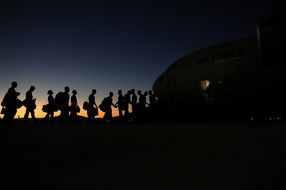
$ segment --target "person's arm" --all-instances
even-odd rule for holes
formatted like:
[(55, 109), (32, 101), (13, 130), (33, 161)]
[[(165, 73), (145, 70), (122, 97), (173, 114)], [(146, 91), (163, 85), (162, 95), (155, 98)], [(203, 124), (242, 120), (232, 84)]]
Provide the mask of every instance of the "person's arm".
[(114, 105), (112, 101), (111, 105), (116, 108), (117, 108), (117, 103), (115, 104)]

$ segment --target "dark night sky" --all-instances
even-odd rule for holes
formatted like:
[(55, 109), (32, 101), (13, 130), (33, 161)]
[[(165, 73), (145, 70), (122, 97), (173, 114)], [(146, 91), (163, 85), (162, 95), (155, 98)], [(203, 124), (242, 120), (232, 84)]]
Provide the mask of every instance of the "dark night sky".
[(189, 1), (113, 1), (109, 0), (99, 1), (86, 1), (80, 0), (60, 1), (30, 0), (22, 1), (5, 0), (0, 3), (0, 98), (4, 95), (13, 80), (18, 82), (18, 89), (21, 93), (22, 100), (30, 85), (36, 85), (34, 96), (38, 99), (39, 107), (48, 99), (46, 93), (50, 88), (56, 93), (68, 85), (72, 90), (77, 89), (80, 106), (90, 93), (92, 88), (96, 88), (99, 92), (96, 96), (98, 104), (109, 91), (116, 93), (118, 89), (127, 90), (132, 88), (146, 90), (151, 89), (154, 81), (168, 66), (183, 56), (196, 50), (224, 41), (256, 35), (255, 21), (257, 17), (270, 15), (281, 7), (283, 1), (271, 1), (223, 0), (218, 3), (211, 0)]

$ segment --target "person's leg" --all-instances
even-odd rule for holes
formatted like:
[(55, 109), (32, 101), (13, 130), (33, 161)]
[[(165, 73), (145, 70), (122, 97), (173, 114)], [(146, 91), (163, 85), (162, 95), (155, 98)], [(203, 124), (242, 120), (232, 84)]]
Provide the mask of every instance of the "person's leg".
[(26, 110), (24, 117), (24, 120), (27, 120), (28, 118), (29, 113), (29, 109), (27, 107)]
[(34, 109), (31, 109), (30, 112), (33, 120), (35, 120), (35, 114)]

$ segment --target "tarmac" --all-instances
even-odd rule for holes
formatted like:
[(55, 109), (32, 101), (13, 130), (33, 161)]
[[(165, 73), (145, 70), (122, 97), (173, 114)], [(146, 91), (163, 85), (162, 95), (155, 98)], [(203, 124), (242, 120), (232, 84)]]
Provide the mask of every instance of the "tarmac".
[(248, 122), (226, 122), (186, 123), (176, 124), (172, 123), (142, 124), (115, 124), (81, 125), (76, 126), (55, 125), (51, 126), (45, 125), (24, 126), (26, 125), (0, 127), (0, 149), (1, 153), (0, 172), (0, 182), (2, 189), (36, 188), (41, 189), (114, 189), (122, 188), (127, 189), (285, 189), (285, 164), (286, 127), (285, 122)]

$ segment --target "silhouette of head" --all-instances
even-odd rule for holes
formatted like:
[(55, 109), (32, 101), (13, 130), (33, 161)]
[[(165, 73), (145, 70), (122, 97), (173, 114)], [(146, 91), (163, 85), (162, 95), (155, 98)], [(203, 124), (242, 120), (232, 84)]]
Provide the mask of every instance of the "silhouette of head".
[(122, 90), (118, 90), (118, 94), (121, 95), (122, 95)]
[(144, 93), (144, 96), (147, 96), (148, 94), (148, 92), (146, 90)]
[(73, 95), (76, 95), (78, 93), (76, 92), (78, 91), (74, 90), (72, 91)]
[(152, 95), (152, 90), (150, 90), (148, 91), (149, 95)]
[(35, 89), (34, 85), (33, 87), (32, 85), (30, 88), (30, 91), (34, 91)]
[(109, 92), (109, 97), (113, 97), (113, 92)]
[(135, 93), (135, 89), (131, 89), (131, 93), (134, 94)]
[(68, 86), (65, 87), (65, 92), (69, 92), (70, 90)]
[(96, 94), (96, 89), (93, 89), (92, 92), (92, 94)]
[(142, 94), (141, 90), (139, 90), (137, 91), (138, 95), (141, 95)]
[(128, 93), (129, 96), (131, 94), (131, 90), (128, 90), (127, 94)]
[(17, 86), (17, 82), (13, 81), (12, 84), (11, 82), (12, 88), (16, 88)]
[(53, 91), (52, 90), (48, 90), (47, 94), (50, 95), (54, 94), (53, 93)]

